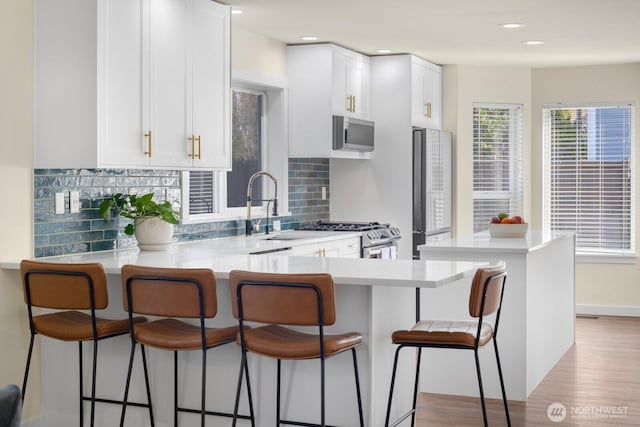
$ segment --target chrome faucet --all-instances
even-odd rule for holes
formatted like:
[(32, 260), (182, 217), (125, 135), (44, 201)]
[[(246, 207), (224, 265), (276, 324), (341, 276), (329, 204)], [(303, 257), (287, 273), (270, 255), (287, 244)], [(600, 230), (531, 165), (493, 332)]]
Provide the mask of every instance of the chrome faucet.
[[(277, 184), (277, 181), (275, 177), (266, 171), (260, 171), (255, 173), (250, 177), (247, 188), (247, 215), (245, 231), (246, 229), (246, 236), (250, 236), (252, 233), (251, 208), (252, 200), (257, 201), (267, 201), (267, 207), (266, 230), (265, 234), (269, 234), (269, 204), (273, 201), (273, 216), (278, 216)], [(254, 180), (260, 175), (264, 175), (268, 177), (274, 182), (275, 190), (273, 199), (252, 199), (252, 188)]]

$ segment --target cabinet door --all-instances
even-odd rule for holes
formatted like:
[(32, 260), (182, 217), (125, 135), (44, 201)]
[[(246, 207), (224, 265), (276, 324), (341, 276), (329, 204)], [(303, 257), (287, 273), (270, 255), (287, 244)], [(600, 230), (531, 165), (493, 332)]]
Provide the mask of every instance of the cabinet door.
[(189, 38), (192, 0), (150, 0), (149, 5), (149, 40), (150, 50), (149, 54), (148, 99), (148, 109), (143, 108), (143, 121), (145, 129), (152, 130), (150, 162), (151, 166), (183, 167), (191, 165), (191, 160), (187, 154), (188, 139), (187, 132), (191, 127), (188, 121), (191, 115), (190, 96), (187, 89), (191, 86), (191, 68), (192, 46)]
[(333, 88), (332, 99), (333, 113), (336, 115), (341, 115), (348, 116), (352, 113), (350, 112), (351, 100), (348, 88), (349, 59), (345, 56), (337, 52), (333, 52), (332, 59), (333, 76), (332, 80)]
[(369, 106), (368, 108), (369, 97), (367, 96), (370, 77), (370, 69), (369, 64), (364, 61), (346, 56), (338, 52), (333, 52), (333, 114), (365, 119), (369, 113)]
[(412, 63), (412, 109), (413, 123), (433, 129), (440, 129), (441, 125), (441, 105), (442, 101), (441, 72), (420, 64)]
[(98, 165), (102, 167), (143, 166), (148, 164), (148, 160), (141, 145), (144, 131), (142, 127), (142, 113), (143, 101), (142, 97), (143, 65), (140, 60), (147, 48), (142, 44), (148, 40), (143, 35), (142, 17), (145, 12), (145, 3), (141, 0), (99, 0), (98, 5), (98, 45), (97, 82), (98, 96), (97, 119)]
[(368, 104), (369, 100), (367, 95), (370, 76), (370, 68), (368, 63), (352, 59), (348, 63), (348, 93), (352, 97), (351, 112), (351, 116), (362, 119), (367, 119), (369, 114)]
[(194, 152), (193, 166), (231, 169), (230, 106), (230, 13), (228, 7), (206, 0), (194, 0), (192, 34), (193, 57), (192, 99), (192, 128), (187, 134), (195, 136), (195, 140), (188, 148), (189, 155)]
[(295, 246), (291, 249), (290, 255), (295, 256), (307, 256), (320, 257), (321, 252), (317, 243), (313, 243), (311, 244), (307, 244), (303, 245)]

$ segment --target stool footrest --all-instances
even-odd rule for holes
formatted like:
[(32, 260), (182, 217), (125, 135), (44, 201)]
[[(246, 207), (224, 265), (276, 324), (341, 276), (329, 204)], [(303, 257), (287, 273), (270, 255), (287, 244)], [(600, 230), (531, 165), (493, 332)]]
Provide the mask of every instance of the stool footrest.
[[(280, 420), (280, 424), (291, 425), (307, 427), (320, 427), (321, 425), (322, 424), (300, 422), (294, 421)], [(328, 427), (338, 427), (326, 424), (325, 426)]]
[[(122, 405), (124, 401), (118, 400), (99, 398), (94, 398), (95, 402), (114, 404)], [(147, 408), (150, 406), (148, 404), (132, 402), (127, 402), (127, 406), (132, 406), (143, 407)], [(89, 401), (93, 400), (90, 397), (84, 396), (81, 398), (85, 401)]]
[(388, 426), (389, 427), (394, 427), (398, 425), (402, 422), (407, 418), (416, 412), (416, 410), (414, 409), (412, 409), (410, 410), (404, 414), (399, 418)]
[[(217, 416), (232, 418), (234, 417), (234, 413), (225, 413), (213, 411), (208, 411), (204, 410), (206, 415)], [(187, 408), (177, 407), (177, 411), (191, 413), (200, 414), (202, 410)], [(236, 418), (248, 420), (252, 420), (251, 416), (238, 414)]]

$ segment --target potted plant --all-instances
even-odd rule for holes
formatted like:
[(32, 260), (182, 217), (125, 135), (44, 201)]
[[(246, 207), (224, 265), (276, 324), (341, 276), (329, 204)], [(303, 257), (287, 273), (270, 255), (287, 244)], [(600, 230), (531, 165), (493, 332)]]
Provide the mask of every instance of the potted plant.
[(109, 222), (113, 211), (125, 218), (134, 220), (124, 228), (124, 233), (130, 236), (135, 235), (141, 250), (166, 250), (171, 242), (173, 234), (173, 225), (178, 224), (180, 215), (179, 211), (175, 210), (169, 201), (158, 203), (153, 200), (153, 193), (146, 194), (141, 196), (118, 193), (109, 198), (103, 200), (99, 210), (105, 221)]

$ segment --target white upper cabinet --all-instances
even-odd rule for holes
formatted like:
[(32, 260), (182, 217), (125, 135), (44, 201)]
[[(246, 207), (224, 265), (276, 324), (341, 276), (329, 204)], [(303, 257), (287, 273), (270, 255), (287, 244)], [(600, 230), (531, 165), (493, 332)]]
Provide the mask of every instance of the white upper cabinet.
[(441, 67), (428, 62), (416, 57), (412, 57), (412, 120), (414, 125), (437, 130), (441, 129), (442, 113), (442, 82)]
[(36, 65), (36, 129), (34, 161), (36, 168), (110, 167), (211, 168), (231, 168), (230, 112), (230, 13), (228, 7), (206, 0), (36, 0), (35, 11)]
[(289, 112), (289, 157), (337, 157), (370, 158), (370, 153), (338, 151), (332, 149), (332, 115), (338, 115), (370, 120), (371, 116), (370, 60), (367, 56), (330, 44), (288, 46)]
[(370, 114), (370, 70), (369, 59), (358, 54), (354, 55), (351, 51), (348, 56), (342, 51), (335, 50), (332, 57), (333, 73), (333, 113), (337, 115), (341, 115), (363, 119), (369, 118)]

